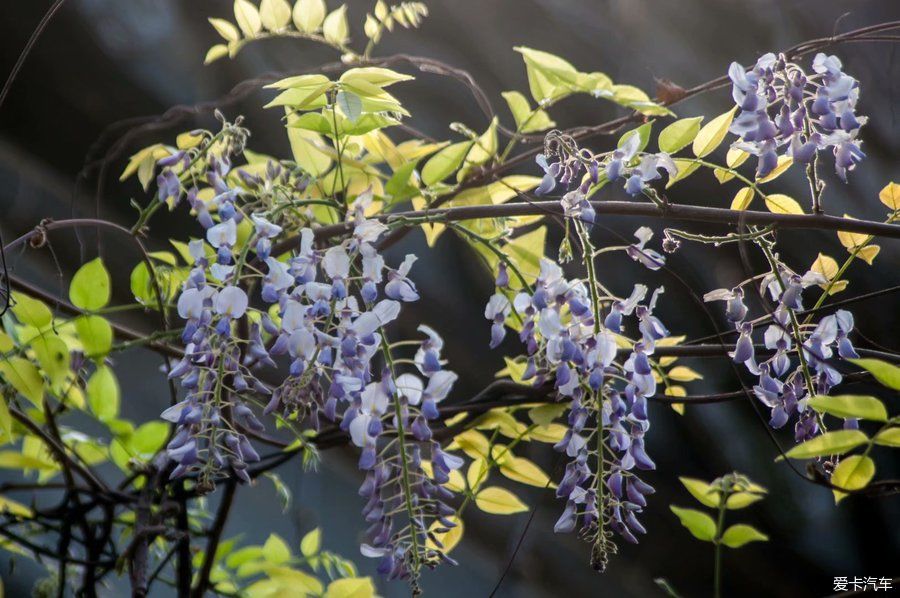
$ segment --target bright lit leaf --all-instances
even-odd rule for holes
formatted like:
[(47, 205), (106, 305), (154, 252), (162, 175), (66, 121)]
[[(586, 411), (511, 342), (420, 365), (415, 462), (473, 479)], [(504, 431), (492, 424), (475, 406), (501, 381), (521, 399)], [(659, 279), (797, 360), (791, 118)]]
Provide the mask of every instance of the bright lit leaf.
[(734, 117), (737, 106), (728, 111), (714, 118), (701, 128), (693, 140), (692, 149), (695, 156), (701, 158), (711, 153), (723, 142)]
[(751, 526), (744, 524), (737, 524), (728, 527), (722, 536), (721, 542), (730, 548), (739, 548), (751, 542), (758, 541), (767, 541), (768, 537)]
[(674, 153), (685, 147), (693, 142), (700, 130), (702, 121), (704, 117), (697, 117), (680, 119), (666, 126), (660, 133), (658, 139), (658, 146), (661, 151), (669, 153)]
[(482, 489), (475, 497), (475, 501), (478, 508), (485, 512), (500, 515), (507, 515), (527, 511), (528, 507), (513, 493), (503, 488), (493, 486)]
[[(865, 455), (851, 455), (841, 460), (834, 470), (831, 479), (832, 484), (846, 490), (859, 490), (866, 487), (875, 475), (875, 463), (871, 458)], [(837, 503), (847, 496), (847, 493), (834, 489), (833, 494)]]
[(674, 514), (678, 517), (682, 525), (696, 538), (703, 541), (712, 542), (716, 534), (716, 524), (712, 518), (705, 513), (694, 509), (682, 508), (672, 505), (670, 508)]
[(842, 418), (854, 418), (885, 422), (888, 417), (887, 411), (882, 401), (872, 396), (852, 395), (839, 395), (835, 396), (819, 395), (808, 399), (808, 405), (819, 412)]
[(801, 459), (842, 454), (868, 442), (867, 436), (859, 430), (837, 430), (827, 432), (792, 448), (785, 455), (790, 458)]
[(849, 361), (871, 373), (879, 383), (894, 390), (900, 391), (900, 367), (894, 365), (884, 361), (872, 358), (849, 359)]
[(83, 265), (75, 274), (70, 284), (69, 295), (71, 302), (77, 307), (91, 311), (100, 309), (107, 305), (110, 299), (110, 277), (100, 258), (95, 259)]
[(765, 202), (768, 209), (773, 213), (788, 214), (804, 214), (802, 208), (796, 200), (784, 194), (770, 194), (765, 197)]

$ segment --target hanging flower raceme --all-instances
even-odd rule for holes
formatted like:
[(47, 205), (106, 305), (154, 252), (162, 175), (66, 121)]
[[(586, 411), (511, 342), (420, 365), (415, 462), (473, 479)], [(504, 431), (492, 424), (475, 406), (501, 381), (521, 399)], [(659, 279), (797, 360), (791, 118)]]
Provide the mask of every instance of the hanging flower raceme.
[[(771, 315), (772, 323), (765, 327), (762, 340), (769, 354), (765, 359), (759, 360), (754, 342), (754, 322), (746, 320), (750, 311), (744, 302), (745, 285), (752, 283), (747, 281), (732, 289), (719, 289), (705, 294), (704, 301), (726, 301), (726, 318), (734, 325), (738, 335), (734, 350), (730, 353), (734, 362), (742, 364), (759, 379), (753, 390), (755, 396), (771, 411), (770, 424), (773, 428), (781, 428), (795, 417), (795, 438), (798, 442), (807, 440), (821, 432), (814, 410), (807, 408), (805, 400), (813, 394), (825, 394), (842, 381), (842, 375), (832, 364), (835, 352), (842, 359), (859, 357), (849, 337), (854, 325), (852, 314), (844, 309), (821, 318), (815, 327), (794, 327), (796, 312), (802, 309), (802, 294), (805, 288), (828, 282), (817, 272), (808, 272), (801, 276), (780, 266), (778, 273), (770, 273), (762, 278), (760, 292), (778, 303)], [(799, 360), (798, 351), (802, 351), (803, 359)], [(846, 425), (851, 426), (856, 422), (848, 420)]]
[(859, 84), (854, 78), (844, 73), (839, 58), (818, 53), (812, 61), (813, 74), (809, 74), (799, 65), (789, 61), (782, 55), (767, 53), (760, 58), (749, 71), (736, 62), (732, 63), (728, 73), (732, 83), (732, 94), (739, 111), (729, 130), (741, 138), (733, 147), (758, 156), (757, 177), (764, 177), (775, 169), (780, 155), (785, 155), (800, 163), (811, 163), (820, 150), (831, 149), (835, 157), (835, 171), (846, 182), (847, 173), (866, 155), (860, 149), (859, 130), (867, 121), (867, 117), (855, 115), (859, 95)]
[[(649, 428), (646, 401), (657, 392), (649, 357), (654, 352), (654, 342), (669, 333), (652, 313), (661, 289), (654, 293), (650, 302), (642, 304), (648, 290), (639, 284), (629, 298), (613, 301), (604, 327), (596, 320), (589, 291), (583, 281), (566, 279), (558, 264), (544, 258), (534, 288), (520, 291), (511, 301), (505, 269), (500, 270), (496, 292), (486, 305), (485, 316), (491, 323), (491, 347), (496, 346), (504, 338), (507, 319), (513, 314), (520, 339), (525, 346), (527, 363), (523, 378), (539, 386), (552, 382), (559, 399), (569, 401), (568, 428), (564, 438), (554, 447), (572, 459), (557, 489), (557, 495), (567, 503), (554, 529), (559, 532), (580, 531), (594, 546), (592, 557), (595, 567), (602, 568), (615, 547), (611, 537), (612, 531), (628, 541), (637, 542), (636, 536), (646, 532), (636, 518), (654, 489), (640, 479), (636, 471), (655, 468), (644, 447), (644, 436)], [(639, 315), (636, 331), (638, 337), (626, 362), (616, 363), (617, 345), (614, 333), (623, 333), (623, 316)]]
[[(398, 318), (403, 303), (416, 301), (420, 297), (410, 276), (416, 257), (409, 254), (397, 268), (388, 267), (374, 245), (388, 227), (364, 216), (372, 199), (370, 191), (360, 195), (347, 215), (353, 230), (347, 239), (328, 248), (316, 249), (314, 231), (308, 227), (295, 232), (300, 240), (290, 255), (271, 255), (274, 242), (289, 229), (279, 210), (246, 211), (246, 205), (259, 205), (255, 200), (289, 181), (282, 166), (269, 164), (262, 176), (231, 168), (232, 156), (226, 143), (224, 154), (207, 156), (206, 184), (213, 190), (213, 199), (204, 202), (195, 189), (187, 193), (192, 210), (205, 231), (206, 242), (194, 241), (188, 247), (194, 263), (178, 298), (178, 313), (185, 321), (185, 357), (171, 369), (187, 396), (161, 416), (176, 425), (176, 433), (166, 450), (174, 466), (172, 477), (197, 474), (203, 490), (212, 489), (216, 477), (229, 471), (247, 483), (252, 480), (248, 464), (260, 459), (247, 436), (264, 429), (247, 400), (264, 405), (263, 413), (320, 429), (327, 421), (347, 433), (352, 444), (360, 449), (359, 468), (367, 474), (359, 492), (366, 502), (362, 515), (369, 526), (363, 554), (379, 558), (378, 571), (390, 578), (416, 579), (422, 566), (433, 566), (446, 559), (436, 535), (450, 531), (454, 511), (447, 503), (453, 497), (444, 485), (461, 460), (434, 443), (429, 423), (439, 417), (439, 404), (447, 398), (458, 376), (446, 368), (440, 354), (444, 342), (432, 328), (420, 327), (423, 336), (413, 359), (395, 363), (385, 327)], [(283, 379), (271, 389), (257, 378), (260, 369), (288, 363)], [(255, 309), (244, 284), (247, 279), (261, 277), (258, 298), (265, 308)], [(165, 172), (160, 178), (160, 198), (177, 197), (172, 175)], [(242, 239), (238, 229), (246, 217), (252, 225), (250, 236)], [(234, 334), (238, 321), (246, 320), (247, 339)], [(168, 168), (184, 165), (185, 156), (170, 160)], [(245, 195), (254, 197), (254, 203), (242, 204)], [(412, 371), (399, 371), (413, 363)]]

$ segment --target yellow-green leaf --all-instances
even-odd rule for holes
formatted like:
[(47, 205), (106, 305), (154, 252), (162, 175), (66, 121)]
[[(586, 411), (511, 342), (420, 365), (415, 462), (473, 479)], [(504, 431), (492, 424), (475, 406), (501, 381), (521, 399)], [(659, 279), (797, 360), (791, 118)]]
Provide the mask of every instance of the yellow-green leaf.
[(883, 446), (888, 446), (898, 448), (900, 448), (900, 427), (893, 427), (880, 431), (873, 439), (873, 443)]
[[(846, 490), (858, 490), (866, 487), (875, 475), (875, 463), (870, 457), (863, 455), (851, 455), (841, 460), (833, 472), (831, 479), (832, 484)], [(839, 490), (832, 490), (837, 504), (848, 494)]]
[(493, 486), (482, 489), (475, 497), (475, 501), (478, 508), (485, 512), (500, 515), (507, 515), (527, 511), (528, 507), (513, 493), (503, 488)]
[(84, 352), (87, 357), (95, 359), (101, 358), (108, 354), (112, 346), (113, 334), (112, 328), (106, 319), (95, 315), (87, 315), (79, 317), (75, 321), (76, 331), (83, 346)]
[(796, 200), (784, 194), (770, 194), (765, 197), (765, 202), (768, 209), (773, 213), (790, 214), (804, 214), (802, 208)]
[(532, 109), (529, 104), (527, 99), (524, 95), (517, 91), (508, 91), (501, 94), (506, 101), (512, 114), (516, 124), (517, 131), (521, 133), (527, 133), (544, 131), (557, 125), (549, 116), (547, 112), (540, 108)]
[(525, 458), (514, 456), (503, 463), (500, 468), (500, 472), (509, 479), (525, 484), (541, 488), (545, 488), (552, 487), (549, 477), (541, 468), (531, 461)]
[(60, 392), (63, 384), (65, 383), (69, 373), (70, 355), (68, 345), (58, 336), (50, 332), (33, 338), (30, 342), (36, 358), (44, 374), (48, 377), (55, 392)]
[(884, 361), (872, 358), (849, 359), (849, 361), (871, 373), (879, 383), (894, 390), (900, 391), (900, 368), (894, 365)]
[(808, 405), (820, 413), (824, 413), (843, 418), (856, 418), (883, 422), (887, 420), (888, 416), (885, 406), (880, 400), (872, 396), (852, 395), (839, 395), (835, 396), (819, 395), (808, 399)]
[(738, 190), (731, 203), (730, 209), (735, 210), (746, 210), (750, 204), (754, 196), (754, 191), (750, 186), (746, 186)]
[(228, 47), (224, 44), (217, 44), (211, 47), (210, 47), (205, 56), (204, 61), (204, 65), (207, 65), (215, 61), (228, 55)]
[(890, 182), (879, 192), (879, 199), (881, 202), (892, 210), (900, 210), (900, 184)]
[(674, 380), (682, 382), (687, 382), (702, 379), (703, 376), (690, 368), (683, 366), (677, 366), (670, 369), (667, 374), (668, 377)]
[(23, 324), (29, 325), (39, 329), (49, 325), (52, 320), (52, 312), (43, 302), (18, 292), (12, 293), (12, 310), (17, 319)]
[(120, 390), (118, 381), (112, 369), (105, 365), (99, 365), (86, 384), (89, 405), (92, 411), (99, 420), (105, 422), (115, 419), (118, 415), (120, 402)]
[(736, 524), (729, 527), (724, 533), (722, 537), (722, 543), (730, 548), (739, 548), (750, 542), (759, 541), (767, 541), (768, 537), (751, 526), (744, 524)]
[[(241, 39), (240, 33), (234, 24), (226, 20), (217, 18), (209, 18), (208, 20), (222, 38), (229, 42), (235, 42)], [(227, 52), (227, 46), (226, 48), (226, 54)]]
[(342, 5), (341, 7), (327, 15), (323, 23), (323, 33), (325, 38), (330, 42), (337, 45), (343, 45), (348, 39), (349, 33), (349, 29), (346, 12), (346, 5)]
[(472, 140), (453, 144), (446, 147), (439, 151), (426, 162), (421, 174), (422, 180), (426, 186), (430, 186), (443, 180), (457, 170), (458, 170), (473, 144)]
[(95, 259), (83, 265), (75, 274), (70, 284), (69, 295), (71, 302), (77, 307), (91, 311), (100, 309), (108, 304), (110, 297), (110, 277), (100, 258)]
[(29, 360), (19, 357), (11, 357), (0, 362), (0, 376), (20, 393), (35, 405), (40, 407), (43, 397), (43, 380), (39, 371)]
[(247, 0), (235, 0), (234, 7), (234, 13), (238, 26), (247, 38), (251, 38), (256, 36), (262, 29), (262, 24), (259, 12), (256, 6), (255, 6)]
[(262, 0), (259, 7), (260, 17), (263, 26), (270, 31), (277, 31), (282, 29), (290, 23), (292, 11), (290, 4), (285, 0)]
[(730, 495), (726, 501), (726, 508), (733, 510), (742, 509), (764, 498), (761, 494), (750, 492), (737, 492)]
[(305, 535), (301, 540), (300, 549), (303, 556), (309, 558), (319, 553), (321, 546), (321, 532), (320, 528), (316, 528)]
[(711, 542), (715, 538), (716, 532), (716, 525), (713, 519), (708, 515), (700, 511), (694, 509), (682, 508), (671, 505), (670, 509), (679, 519), (682, 525), (696, 538), (703, 541)]
[(703, 117), (686, 118), (677, 120), (666, 127), (661, 131), (658, 137), (658, 146), (661, 151), (669, 153), (675, 153), (694, 141), (700, 130)]
[(358, 578), (348, 578), (338, 579), (329, 583), (325, 593), (324, 598), (373, 598), (375, 595), (375, 587), (370, 577)]
[(868, 442), (867, 436), (859, 430), (837, 430), (827, 432), (792, 448), (785, 455), (790, 458), (801, 459), (841, 454)]
[(720, 502), (720, 493), (714, 489), (711, 485), (704, 481), (698, 479), (685, 477), (679, 477), (680, 481), (693, 497), (706, 507), (717, 508)]
[(723, 141), (733, 120), (736, 109), (736, 106), (729, 111), (714, 118), (700, 129), (693, 141), (692, 149), (695, 156), (701, 158), (713, 152)]
[(310, 33), (317, 31), (324, 21), (327, 10), (324, 0), (297, 0), (293, 10), (293, 20), (296, 27), (299, 31)]
[(270, 563), (277, 565), (287, 562), (291, 557), (290, 549), (284, 540), (276, 534), (272, 533), (269, 536), (263, 546), (262, 556)]

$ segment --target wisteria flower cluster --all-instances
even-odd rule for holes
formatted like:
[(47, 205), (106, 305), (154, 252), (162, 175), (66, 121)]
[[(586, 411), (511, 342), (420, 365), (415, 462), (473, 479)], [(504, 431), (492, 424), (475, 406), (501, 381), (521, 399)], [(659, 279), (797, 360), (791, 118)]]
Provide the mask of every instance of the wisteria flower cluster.
[[(780, 265), (778, 273), (770, 273), (762, 279), (760, 293), (768, 295), (776, 305), (763, 335), (764, 347), (771, 355), (762, 361), (757, 359), (753, 338), (754, 322), (748, 319), (749, 310), (744, 301), (745, 287), (753, 282), (747, 281), (732, 289), (719, 289), (706, 294), (704, 301), (726, 301), (726, 317), (735, 327), (739, 334), (732, 356), (735, 363), (744, 364), (748, 371), (759, 377), (758, 384), (753, 387), (754, 394), (771, 413), (770, 426), (780, 428), (795, 418), (795, 440), (800, 443), (822, 433), (815, 411), (807, 407), (807, 399), (816, 394), (826, 395), (831, 389), (842, 381), (842, 374), (828, 362), (836, 354), (842, 358), (859, 358), (849, 338), (854, 326), (853, 316), (849, 311), (839, 310), (820, 319), (813, 329), (798, 326), (796, 313), (803, 310), (802, 295), (804, 289), (827, 282), (821, 274), (811, 271), (801, 276)], [(844, 421), (847, 428), (855, 428), (858, 424), (853, 418)]]
[(789, 61), (782, 55), (767, 53), (759, 58), (751, 70), (747, 70), (736, 61), (731, 64), (728, 74), (732, 82), (732, 96), (740, 110), (729, 130), (741, 138), (734, 146), (758, 157), (757, 177), (764, 177), (777, 167), (779, 152), (800, 163), (811, 163), (820, 150), (832, 149), (835, 158), (836, 173), (846, 182), (847, 173), (866, 156), (861, 150), (858, 134), (868, 118), (855, 114), (859, 96), (859, 82), (842, 71), (842, 62), (836, 56), (817, 53), (812, 62), (813, 74), (807, 74), (801, 66)]
[[(177, 464), (171, 476), (199, 472), (205, 488), (212, 487), (216, 473), (228, 467), (241, 479), (249, 483), (248, 463), (260, 460), (247, 435), (265, 430), (244, 397), (266, 397), (263, 413), (276, 415), (282, 423), (297, 417), (319, 431), (323, 420), (337, 424), (360, 450), (359, 468), (367, 473), (359, 494), (367, 501), (362, 513), (369, 526), (362, 554), (379, 559), (378, 571), (387, 577), (415, 580), (422, 565), (433, 566), (446, 558), (436, 537), (455, 526), (449, 518), (455, 511), (446, 503), (453, 495), (444, 485), (463, 460), (444, 451), (432, 438), (429, 422), (439, 417), (438, 404), (447, 397), (457, 378), (440, 357), (443, 341), (435, 331), (423, 325), (412, 372), (399, 373), (383, 328), (399, 316), (402, 304), (419, 299), (415, 283), (408, 276), (416, 257), (410, 254), (397, 269), (388, 267), (374, 245), (388, 227), (363, 215), (373, 199), (371, 192), (360, 195), (349, 213), (353, 232), (343, 243), (323, 249), (316, 248), (313, 229), (300, 229), (298, 248), (285, 259), (272, 255), (272, 241), (284, 231), (262, 211), (245, 213), (240, 201), (242, 187), (230, 186), (231, 174), (244, 184), (261, 184), (260, 178), (239, 171), (230, 174), (230, 159), (225, 155), (209, 157), (205, 180), (216, 194), (209, 203), (199, 199), (196, 188), (184, 190), (171, 167), (179, 161), (166, 160), (159, 180), (167, 186), (159, 200), (186, 195), (215, 255), (208, 256), (202, 239), (189, 244), (194, 265), (178, 299), (178, 313), (185, 321), (185, 357), (172, 369), (171, 376), (179, 379), (188, 396), (161, 416), (177, 424), (177, 433), (168, 447), (168, 457)], [(264, 384), (255, 373), (261, 368), (275, 365), (278, 358), (289, 362), (288, 375), (277, 385)], [(249, 308), (249, 297), (240, 284), (259, 280), (259, 298), (268, 309)], [(252, 234), (239, 250), (238, 227), (246, 217), (252, 224)], [(231, 330), (242, 317), (250, 324), (246, 341), (239, 341)], [(283, 174), (278, 166), (268, 167), (268, 179), (277, 179)], [(394, 522), (399, 515), (405, 519), (401, 526)]]
[[(653, 488), (639, 477), (637, 470), (651, 470), (656, 467), (644, 449), (644, 436), (648, 430), (647, 398), (657, 393), (649, 356), (654, 352), (655, 342), (669, 334), (665, 327), (653, 313), (661, 288), (646, 301), (648, 288), (638, 284), (629, 298), (608, 300), (610, 308), (602, 326), (593, 309), (589, 290), (583, 281), (566, 279), (559, 265), (544, 258), (533, 290), (511, 293), (503, 266), (496, 282), (497, 290), (486, 306), (485, 317), (492, 321), (491, 346), (497, 346), (505, 336), (507, 318), (520, 328), (519, 339), (526, 348), (527, 364), (523, 378), (538, 386), (553, 383), (559, 401), (569, 401), (568, 431), (555, 448), (572, 459), (557, 489), (557, 496), (566, 500), (566, 506), (554, 529), (559, 532), (571, 532), (578, 527), (582, 535), (593, 543), (592, 565), (602, 570), (609, 555), (617, 550), (609, 535), (611, 529), (630, 542), (637, 542), (636, 535), (646, 531), (637, 518)], [(623, 333), (623, 316), (637, 316), (639, 337), (623, 364), (616, 363), (617, 347), (615, 334)]]
[(567, 216), (577, 217), (586, 223), (594, 223), (594, 212), (585, 198), (593, 186), (600, 183), (601, 179), (612, 182), (624, 180), (624, 189), (630, 195), (635, 196), (649, 191), (649, 183), (661, 178), (663, 171), (673, 178), (678, 170), (674, 161), (667, 152), (651, 153), (643, 152), (641, 135), (631, 133), (625, 137), (620, 147), (612, 151), (595, 154), (584, 148), (578, 148), (574, 139), (558, 132), (551, 132), (546, 136), (544, 152), (536, 157), (537, 164), (543, 169), (544, 175), (540, 184), (535, 190), (536, 196), (545, 195), (561, 185), (567, 188), (575, 187), (564, 202)]

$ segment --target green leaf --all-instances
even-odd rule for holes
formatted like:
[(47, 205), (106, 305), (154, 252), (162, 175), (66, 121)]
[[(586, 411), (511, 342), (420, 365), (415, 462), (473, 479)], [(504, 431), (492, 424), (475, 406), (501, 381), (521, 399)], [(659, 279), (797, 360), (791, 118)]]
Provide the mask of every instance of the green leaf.
[(262, 24), (258, 9), (251, 3), (247, 0), (236, 0), (234, 4), (234, 13), (238, 26), (247, 38), (251, 38), (256, 36), (262, 29)]
[(12, 310), (17, 319), (23, 324), (29, 325), (39, 329), (44, 327), (50, 324), (53, 316), (51, 310), (41, 301), (15, 291), (12, 295)]
[(620, 149), (633, 135), (638, 135), (640, 140), (638, 151), (639, 152), (643, 151), (648, 145), (652, 128), (653, 122), (652, 120), (644, 124), (623, 134), (618, 141), (617, 146)]
[(285, 0), (262, 0), (259, 9), (262, 25), (269, 31), (277, 31), (286, 27), (291, 20), (292, 10), (290, 4)]
[(75, 320), (75, 326), (86, 356), (95, 359), (100, 359), (107, 355), (112, 347), (113, 335), (112, 327), (106, 319), (102, 317), (94, 315), (86, 315), (80, 317)]
[(291, 557), (290, 549), (284, 540), (276, 534), (270, 534), (263, 547), (263, 556), (269, 563), (276, 564), (281, 564), (287, 562)]
[(703, 541), (712, 542), (716, 534), (716, 524), (710, 516), (700, 511), (693, 509), (682, 508), (671, 505), (670, 508), (674, 514), (678, 517), (682, 525), (696, 538)]
[(759, 541), (767, 541), (768, 537), (751, 526), (744, 524), (737, 524), (729, 527), (724, 533), (721, 540), (724, 545), (730, 548), (739, 548), (750, 542)]
[(764, 498), (761, 494), (750, 492), (736, 492), (729, 496), (726, 502), (726, 508), (732, 510), (736, 510), (744, 508), (753, 504)]
[(528, 415), (532, 422), (540, 426), (547, 426), (553, 422), (565, 412), (567, 408), (565, 404), (559, 404), (549, 403), (547, 404), (538, 406), (533, 408), (528, 411)]
[(70, 284), (69, 295), (71, 302), (79, 308), (91, 311), (100, 309), (107, 305), (110, 299), (110, 277), (100, 258), (95, 259), (83, 265), (75, 274)]
[(147, 460), (163, 447), (168, 436), (169, 428), (167, 423), (160, 421), (152, 421), (143, 424), (131, 433), (127, 442), (127, 448), (140, 457)]
[(900, 427), (892, 427), (879, 432), (873, 439), (874, 443), (882, 446), (886, 446), (900, 448)]
[(41, 406), (43, 395), (43, 379), (36, 366), (28, 360), (20, 357), (11, 357), (0, 362), (0, 377), (16, 389), (21, 394), (37, 406)]
[(858, 430), (838, 430), (825, 433), (794, 447), (786, 453), (787, 458), (802, 459), (841, 454), (868, 442), (868, 439), (864, 433)]
[(528, 507), (513, 493), (503, 488), (493, 486), (482, 489), (475, 497), (475, 501), (478, 508), (485, 512), (500, 515), (507, 515), (527, 511)]
[(870, 372), (880, 384), (894, 390), (900, 391), (900, 367), (881, 360), (870, 358), (862, 358), (858, 359), (850, 359), (849, 361)]
[(216, 44), (209, 48), (204, 59), (204, 65), (208, 65), (215, 61), (228, 55), (228, 47), (224, 44)]
[(515, 121), (517, 129), (520, 133), (527, 133), (543, 131), (556, 126), (556, 124), (543, 109), (532, 109), (529, 104), (527, 99), (524, 95), (517, 91), (508, 91), (501, 94), (507, 103)]
[(88, 398), (88, 402), (92, 411), (99, 420), (105, 422), (116, 418), (119, 412), (120, 398), (120, 390), (117, 378), (111, 368), (105, 365), (99, 365), (88, 381), (86, 387)]
[(8, 442), (12, 440), (12, 419), (7, 402), (6, 397), (0, 397), (0, 429), (3, 433), (3, 437), (4, 442)]
[(301, 540), (300, 549), (304, 557), (309, 558), (319, 553), (321, 546), (321, 530), (318, 527), (305, 535)]
[(752, 187), (746, 186), (738, 190), (730, 205), (730, 209), (735, 210), (746, 210), (754, 196), (754, 191)]
[(51, 462), (45, 461), (37, 457), (11, 451), (0, 451), (0, 468), (9, 469), (27, 469), (50, 470), (57, 469), (57, 465)]
[(696, 137), (700, 130), (703, 117), (686, 118), (675, 121), (663, 129), (660, 133), (658, 139), (658, 145), (660, 150), (671, 154), (680, 150), (692, 142)]
[(330, 42), (337, 45), (342, 45), (348, 40), (349, 30), (346, 13), (346, 4), (329, 14), (325, 19), (323, 25), (323, 33), (325, 38)]
[(326, 6), (324, 0), (297, 0), (292, 13), (294, 24), (299, 31), (310, 33), (315, 32), (321, 26), (326, 14)]
[(881, 400), (871, 396), (851, 395), (841, 395), (835, 396), (819, 395), (808, 399), (808, 405), (819, 412), (843, 418), (855, 418), (883, 422), (888, 420), (887, 410)]
[(438, 152), (427, 161), (424, 166), (421, 174), (423, 183), (427, 186), (431, 186), (443, 180), (457, 170), (458, 170), (473, 144), (473, 141), (466, 141), (453, 144), (444, 148)]
[[(209, 18), (208, 21), (212, 25), (222, 38), (229, 42), (236, 42), (240, 40), (240, 33), (236, 27), (230, 22), (226, 20), (217, 18)], [(227, 45), (226, 47), (226, 54), (227, 52)]]
[(679, 477), (680, 481), (695, 499), (705, 506), (713, 508), (718, 508), (720, 501), (720, 493), (709, 484), (699, 479), (684, 477)]
[(530, 460), (522, 457), (512, 456), (504, 460), (500, 468), (500, 473), (512, 480), (525, 484), (541, 488), (548, 488), (552, 486), (550, 479), (544, 471), (537, 465)]
[(375, 587), (370, 577), (360, 578), (345, 578), (332, 581), (328, 586), (325, 593), (324, 598), (371, 598), (375, 596)]
[(342, 91), (337, 93), (336, 102), (346, 118), (352, 122), (358, 120), (362, 111), (362, 101), (360, 97), (352, 92)]
[(701, 158), (711, 153), (723, 142), (734, 117), (737, 106), (728, 111), (714, 118), (700, 129), (693, 141), (692, 150), (696, 157)]
[(675, 176), (670, 178), (666, 185), (667, 189), (676, 183), (686, 178), (695, 172), (700, 167), (700, 163), (694, 160), (688, 159), (674, 158), (674, 162), (677, 168), (677, 172)]
[(773, 213), (788, 214), (804, 214), (802, 208), (798, 202), (789, 196), (784, 194), (772, 194), (765, 196), (766, 208)]
[[(871, 458), (865, 455), (851, 455), (841, 460), (832, 473), (831, 484), (847, 490), (858, 490), (866, 487), (875, 475), (875, 463)], [(846, 497), (847, 493), (837, 490), (833, 490), (836, 504)]]
[(70, 354), (67, 345), (58, 335), (48, 333), (35, 337), (30, 343), (36, 358), (44, 373), (49, 379), (55, 392), (60, 392), (69, 374)]

